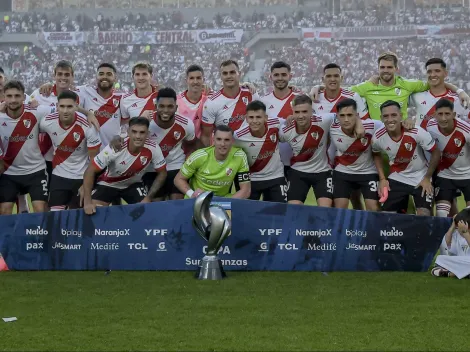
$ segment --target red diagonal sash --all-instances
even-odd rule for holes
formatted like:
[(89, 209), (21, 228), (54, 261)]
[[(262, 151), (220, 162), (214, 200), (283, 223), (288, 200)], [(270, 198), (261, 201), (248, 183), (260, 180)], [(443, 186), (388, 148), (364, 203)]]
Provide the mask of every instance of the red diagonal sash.
[(324, 132), (322, 128), (316, 125), (312, 125), (307, 133), (303, 146), (298, 155), (293, 156), (291, 159), (291, 163), (292, 165), (298, 162), (303, 162), (307, 161), (312, 158), (318, 147), (322, 139)]
[(52, 159), (53, 168), (55, 168), (69, 158), (70, 156), (76, 149), (81, 143), (85, 137), (85, 133), (80, 125), (75, 124), (70, 130), (66, 137), (63, 140), (57, 147), (54, 154), (53, 161)]
[(250, 168), (250, 172), (259, 172), (264, 169), (271, 159), (275, 151), (278, 144), (278, 128), (270, 128), (267, 133), (265, 139), (258, 155), (254, 163)]
[(396, 172), (398, 173), (403, 171), (407, 168), (413, 157), (417, 144), (416, 140), (410, 136), (405, 134), (403, 137), (393, 162), (390, 168), (390, 173)]
[(449, 139), (448, 143), (442, 151), (440, 163), (438, 167), (438, 171), (442, 171), (442, 170), (450, 168), (459, 156), (460, 153), (466, 143), (465, 135), (460, 131), (456, 130)]
[(152, 152), (146, 148), (142, 148), (139, 154), (134, 161), (122, 175), (114, 177), (110, 177), (105, 173), (99, 177), (99, 181), (103, 181), (109, 183), (114, 183), (128, 179), (145, 169), (152, 160)]
[(346, 151), (343, 152), (341, 156), (335, 158), (335, 164), (341, 164), (347, 166), (352, 164), (356, 162), (359, 157), (367, 150), (370, 144), (372, 136), (370, 134), (366, 134), (362, 139), (357, 139), (348, 147)]
[(4, 156), (4, 165), (6, 170), (12, 165), (16, 157), (17, 157), (26, 141), (37, 123), (37, 120), (35, 115), (29, 112), (24, 112), (18, 121), (10, 136), (6, 152)]

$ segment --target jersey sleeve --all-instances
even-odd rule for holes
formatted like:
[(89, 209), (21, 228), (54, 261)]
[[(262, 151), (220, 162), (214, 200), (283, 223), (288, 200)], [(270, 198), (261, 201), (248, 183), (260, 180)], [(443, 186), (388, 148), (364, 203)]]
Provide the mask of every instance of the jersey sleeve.
[(193, 122), (189, 118), (188, 120), (188, 124), (185, 126), (186, 132), (185, 140), (189, 142), (190, 142), (194, 141), (195, 137), (195, 126)]
[(83, 86), (77, 86), (75, 89), (75, 93), (77, 94), (78, 98), (78, 105), (83, 108), (85, 108), (86, 104), (86, 100), (85, 85), (81, 85)]
[(402, 82), (402, 86), (407, 90), (413, 93), (417, 93), (426, 91), (430, 88), (428, 83), (424, 81), (411, 79), (403, 79)]
[(356, 102), (357, 106), (357, 111), (359, 115), (360, 118), (364, 120), (365, 119), (369, 118), (369, 114), (367, 106), (364, 99), (357, 93), (355, 92), (353, 96), (353, 98)]
[(381, 149), (380, 142), (376, 136), (375, 132), (374, 134), (371, 142), (372, 148), (372, 152), (375, 153), (380, 153), (381, 151)]
[(88, 127), (85, 134), (87, 146), (88, 150), (98, 148), (101, 146), (101, 140), (99, 134), (99, 133), (92, 125), (89, 129)]
[(161, 150), (159, 146), (157, 144), (152, 150), (152, 162), (154, 169), (156, 172), (160, 172), (166, 169), (166, 162)]
[(55, 112), (55, 110), (56, 110), (54, 106), (40, 105), (36, 108), (35, 114), (39, 122), (40, 122), (45, 119), (46, 116)]
[(250, 180), (250, 175), (248, 161), (246, 154), (243, 150), (237, 150), (234, 154), (234, 158), (237, 158), (239, 161), (239, 166), (237, 171), (236, 176), (239, 182), (240, 183), (249, 182)]
[(116, 155), (109, 145), (108, 145), (97, 155), (95, 157), (91, 162), (98, 170), (102, 170), (106, 168), (114, 159), (115, 155)]
[(215, 124), (216, 118), (218, 114), (216, 110), (214, 109), (213, 105), (214, 105), (210, 99), (209, 99), (205, 102), (202, 114), (202, 119), (201, 124), (207, 126), (212, 126)]
[(181, 168), (180, 171), (187, 179), (191, 178), (204, 163), (207, 157), (208, 156), (206, 151), (202, 150), (198, 150), (194, 152), (193, 152), (184, 163)]
[(123, 100), (125, 99), (121, 99), (120, 105), (121, 119), (126, 120), (130, 118), (130, 115), (127, 107)]
[(364, 82), (350, 87), (350, 90), (358, 94), (360, 97), (365, 98), (366, 98), (367, 93), (370, 89), (373, 84), (371, 82), (367, 81)]
[(334, 113), (329, 113), (327, 114), (323, 114), (321, 115), (322, 119), (322, 124), (324, 128), (325, 132), (329, 132), (331, 125), (335, 122), (336, 118), (337, 115)]
[(436, 148), (436, 144), (434, 140), (429, 132), (419, 127), (418, 128), (418, 144), (425, 150), (431, 152)]

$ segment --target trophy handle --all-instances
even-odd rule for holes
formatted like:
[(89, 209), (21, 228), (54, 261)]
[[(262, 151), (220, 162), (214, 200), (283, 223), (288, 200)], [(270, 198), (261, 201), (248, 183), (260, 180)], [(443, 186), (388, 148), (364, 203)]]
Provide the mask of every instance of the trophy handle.
[(207, 240), (208, 236), (208, 230), (211, 224), (211, 217), (209, 209), (214, 193), (212, 192), (204, 192), (197, 197), (194, 204), (193, 209), (193, 218), (194, 220), (193, 224), (196, 224), (198, 229), (206, 234), (204, 238)]

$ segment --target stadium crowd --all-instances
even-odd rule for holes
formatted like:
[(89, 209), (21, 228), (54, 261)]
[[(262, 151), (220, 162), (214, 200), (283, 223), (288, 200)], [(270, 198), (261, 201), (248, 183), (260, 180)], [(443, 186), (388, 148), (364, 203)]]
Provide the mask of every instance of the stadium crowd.
[(127, 30), (168, 30), (191, 29), (226, 28), (238, 28), (248, 30), (258, 30), (263, 29), (280, 30), (310, 27), (351, 27), (389, 25), (424, 24), (443, 24), (461, 22), (465, 22), (470, 14), (470, 8), (460, 8), (456, 10), (450, 7), (431, 9), (423, 7), (417, 7), (413, 9), (391, 10), (390, 6), (375, 6), (365, 9), (366, 16), (363, 11), (345, 11), (340, 13), (303, 11), (301, 7), (293, 11), (286, 12), (282, 16), (267, 12), (256, 12), (244, 17), (235, 8), (229, 13), (217, 13), (211, 21), (205, 21), (199, 15), (186, 19), (180, 11), (150, 15), (143, 12), (137, 14), (129, 13), (119, 18), (108, 17), (102, 12), (98, 12), (94, 18), (85, 14), (80, 14), (74, 17), (59, 12), (47, 13), (28, 12), (24, 13), (14, 13), (3, 20), (0, 26), (0, 32), (13, 33), (26, 33), (66, 31)]

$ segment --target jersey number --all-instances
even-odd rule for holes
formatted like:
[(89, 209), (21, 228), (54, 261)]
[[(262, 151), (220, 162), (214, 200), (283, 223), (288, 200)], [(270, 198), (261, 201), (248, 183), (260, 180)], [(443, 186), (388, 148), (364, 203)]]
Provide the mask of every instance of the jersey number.
[(285, 199), (287, 202), (287, 197), (288, 185), (280, 185), (281, 193), (282, 195)]
[(143, 197), (147, 196), (147, 191), (145, 187), (137, 187), (136, 189), (139, 194), (139, 196)]
[(326, 179), (326, 185), (328, 194), (329, 193), (333, 193), (334, 185), (333, 187), (333, 182), (331, 177), (330, 177)]
[(369, 181), (370, 191), (375, 192), (377, 192), (378, 188), (378, 186), (379, 182), (377, 181), (370, 181), (370, 183)]
[(44, 194), (46, 197), (48, 194), (48, 181), (46, 180), (41, 180), (41, 182)]

